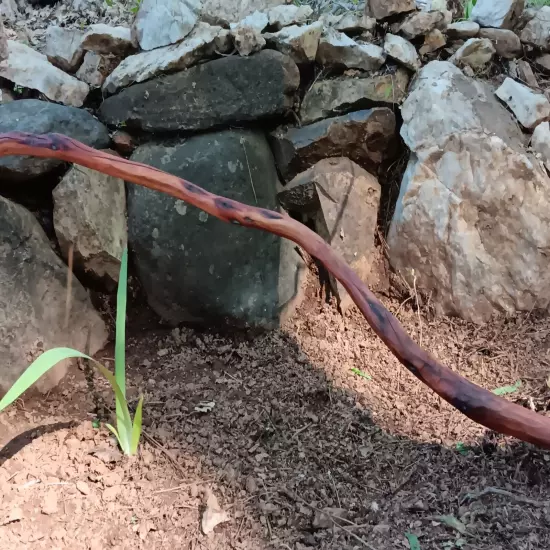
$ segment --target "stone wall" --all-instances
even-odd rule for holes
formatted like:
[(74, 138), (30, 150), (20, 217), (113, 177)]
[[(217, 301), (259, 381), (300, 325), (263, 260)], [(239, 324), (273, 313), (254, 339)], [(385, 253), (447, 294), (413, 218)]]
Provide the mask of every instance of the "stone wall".
[[(319, 11), (275, 0), (223, 1), (165, 0), (163, 10), (155, 9), (159, 2), (142, 1), (135, 15), (116, 5), (102, 11), (94, 1), (62, 2), (54, 9), (4, 1), (8, 57), (0, 63), (0, 131), (58, 132), (186, 178), (216, 193), (271, 209), (282, 208), (307, 223), (340, 252), (366, 283), (379, 290), (388, 288), (387, 274), (380, 267), (375, 238), (381, 217), (381, 197), (390, 197), (389, 186), (401, 185), (396, 204), (382, 205), (395, 211), (386, 235), (390, 262), (394, 271), (429, 297), (439, 311), (482, 323), (496, 314), (547, 307), (550, 300), (549, 253), (550, 104), (546, 92), (550, 63), (550, 8), (530, 9), (520, 0), (478, 0), (469, 22), (444, 2), (368, 0), (360, 9)], [(301, 300), (306, 266), (302, 252), (290, 242), (252, 230), (230, 227), (175, 199), (76, 166), (68, 168), (55, 161), (8, 156), (0, 161), (2, 203), (13, 214), (4, 221), (2, 232), (14, 236), (25, 227), (42, 246), (30, 249), (25, 276), (19, 278), (21, 304), (6, 292), (4, 312), (18, 307), (36, 319), (21, 346), (26, 349), (58, 340), (44, 337), (55, 326), (66, 341), (71, 339), (60, 323), (64, 308), (42, 312), (24, 287), (42, 268), (45, 282), (73, 253), (76, 276), (113, 290), (123, 248), (128, 244), (134, 266), (152, 308), (168, 323), (194, 322), (211, 325), (278, 327)], [(14, 184), (31, 189), (49, 184), (53, 206), (53, 247), (35, 217), (8, 197)], [(104, 343), (105, 332), (80, 283), (76, 283), (78, 322), (96, 327), (96, 349)], [(47, 289), (63, 304), (65, 285), (56, 275)], [(0, 273), (5, 280), (15, 278), (15, 262), (0, 259)], [(388, 175), (408, 155), (408, 164), (401, 181), (392, 182)], [(351, 304), (344, 290), (332, 279), (332, 290), (343, 309)], [(15, 358), (6, 381), (26, 365)], [(17, 329), (7, 318), (0, 325), (4, 331)], [(77, 24), (87, 13), (94, 15), (88, 25)]]

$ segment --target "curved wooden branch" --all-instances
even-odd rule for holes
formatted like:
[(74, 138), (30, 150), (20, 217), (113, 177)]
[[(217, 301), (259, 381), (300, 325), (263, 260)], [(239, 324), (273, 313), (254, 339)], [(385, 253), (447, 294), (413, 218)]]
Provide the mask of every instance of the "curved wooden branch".
[(22, 133), (0, 134), (0, 156), (11, 155), (28, 155), (46, 158), (53, 158), (76, 164), (162, 192), (187, 202), (224, 221), (273, 233), (293, 241), (322, 262), (329, 271), (341, 282), (372, 328), (401, 363), (414, 375), (458, 410), (476, 422), (498, 432), (550, 449), (550, 419), (506, 400), (470, 382), (443, 365), (416, 344), (396, 319), (381, 303), (337, 253), (320, 237), (302, 224), (281, 213), (247, 205), (210, 193), (194, 184), (147, 165), (127, 160), (89, 147), (75, 140), (59, 134), (38, 135)]

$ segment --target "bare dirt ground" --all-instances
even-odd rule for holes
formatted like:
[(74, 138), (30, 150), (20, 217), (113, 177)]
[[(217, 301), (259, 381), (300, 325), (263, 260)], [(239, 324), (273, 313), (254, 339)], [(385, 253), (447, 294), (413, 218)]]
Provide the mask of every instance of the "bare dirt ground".
[[(355, 309), (342, 316), (322, 301), (311, 284), (308, 299), (283, 330), (269, 334), (225, 336), (185, 329), (142, 332), (129, 311), (128, 374), (133, 399), (145, 392), (145, 439), (136, 460), (122, 460), (105, 428), (97, 426), (93, 393), (82, 370), (75, 369), (59, 389), (45, 397), (28, 396), (0, 416), (0, 548), (5, 549), (287, 549), (406, 549), (525, 550), (550, 548), (550, 453), (488, 432), (453, 410), (406, 372), (389, 353)], [(414, 309), (414, 301), (384, 300), (416, 339), (452, 368), (490, 390), (522, 381), (521, 387), (506, 397), (548, 414), (550, 320), (532, 313), (480, 327), (430, 315), (428, 308)], [(229, 518), (207, 536), (200, 531), (205, 498), (211, 492)], [(112, 407), (109, 391), (98, 377), (93, 384)]]

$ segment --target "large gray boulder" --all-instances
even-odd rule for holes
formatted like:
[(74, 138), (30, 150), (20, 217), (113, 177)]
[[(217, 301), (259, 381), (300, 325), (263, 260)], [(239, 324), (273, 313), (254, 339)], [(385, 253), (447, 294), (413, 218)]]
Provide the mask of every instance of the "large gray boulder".
[[(171, 323), (190, 322), (275, 327), (288, 315), (301, 296), (301, 276), (304, 272), (304, 266), (292, 243), (268, 233), (225, 223), (179, 200), (140, 186), (130, 185), (128, 189), (128, 237), (138, 274), (151, 306), (162, 318)], [(167, 145), (149, 144), (140, 146), (132, 156), (132, 160), (142, 162), (187, 179), (214, 193), (248, 204), (276, 210), (277, 176), (272, 155), (263, 133), (243, 130), (228, 130), (217, 133), (203, 134)]]
[[(89, 328), (90, 332), (90, 351), (93, 355), (105, 345), (108, 334), (104, 323), (92, 306), (86, 291), (77, 280), (73, 278), (71, 292), (68, 297), (67, 267), (53, 251), (47, 237), (38, 222), (31, 213), (21, 206), (0, 197), (0, 353), (2, 360), (0, 367), (0, 395), (6, 392), (32, 361), (44, 351), (58, 346), (69, 347), (84, 351)], [(62, 378), (67, 369), (68, 363), (62, 363), (37, 382), (36, 388), (41, 391), (48, 391)]]
[[(75, 108), (33, 99), (24, 99), (0, 105), (0, 133), (20, 131), (39, 134), (46, 133), (61, 133), (78, 140), (89, 146), (97, 148), (106, 148), (109, 144), (110, 140), (107, 128), (86, 111)], [(0, 158), (0, 182), (14, 182), (25, 181), (39, 177), (51, 171), (61, 164), (59, 160), (24, 156), (7, 156)]]
[(549, 307), (550, 296), (550, 181), (539, 161), (525, 150), (525, 138), (512, 116), (484, 83), (469, 78), (449, 62), (433, 61), (422, 69), (402, 109), (403, 119), (402, 136), (411, 153), (388, 236), (391, 264), (412, 284), (431, 295), (431, 302), (442, 312), (477, 322), (487, 321), (496, 313)]
[(299, 70), (291, 58), (276, 51), (266, 50), (247, 57), (230, 56), (193, 67), (187, 70), (134, 85), (107, 99), (101, 104), (100, 117), (109, 125), (124, 124), (130, 128), (154, 132), (174, 132), (186, 130), (200, 130), (245, 121), (252, 121), (285, 113), (293, 106), (295, 94), (300, 82)]

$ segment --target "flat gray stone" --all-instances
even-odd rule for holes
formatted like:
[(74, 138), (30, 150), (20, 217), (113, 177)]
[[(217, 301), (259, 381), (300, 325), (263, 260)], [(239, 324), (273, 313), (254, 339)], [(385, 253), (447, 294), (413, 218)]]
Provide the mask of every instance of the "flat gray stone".
[(116, 126), (123, 124), (129, 128), (153, 132), (164, 131), (171, 132), (206, 129), (216, 126), (271, 117), (284, 114), (293, 106), (295, 93), (299, 85), (300, 78), (297, 66), (289, 57), (273, 50), (265, 50), (246, 58), (231, 56), (205, 63), (181, 72), (161, 77), (132, 86), (105, 100), (100, 107), (100, 117), (109, 125)]

